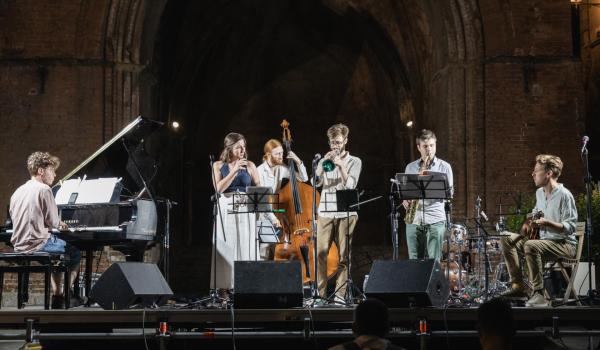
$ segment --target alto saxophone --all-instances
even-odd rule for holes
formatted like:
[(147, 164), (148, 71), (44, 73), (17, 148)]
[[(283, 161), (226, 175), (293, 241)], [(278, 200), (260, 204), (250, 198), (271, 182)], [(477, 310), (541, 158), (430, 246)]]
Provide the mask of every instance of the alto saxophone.
[[(415, 199), (410, 201), (409, 207), (407, 208), (404, 220), (406, 224), (412, 224), (419, 207), (420, 200)], [(423, 173), (427, 168), (429, 164), (430, 158), (430, 156), (427, 156), (424, 161), (421, 162), (421, 165), (419, 170), (419, 174), (423, 174)]]

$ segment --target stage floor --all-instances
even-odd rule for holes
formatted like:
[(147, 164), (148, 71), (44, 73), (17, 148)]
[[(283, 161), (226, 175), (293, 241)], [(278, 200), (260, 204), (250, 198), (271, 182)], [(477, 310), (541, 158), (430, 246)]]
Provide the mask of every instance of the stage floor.
[[(215, 348), (232, 348), (232, 340), (246, 348), (259, 344), (264, 348), (279, 348), (284, 343), (287, 350), (298, 348), (318, 349), (351, 339), (351, 327), (354, 307), (336, 307), (273, 309), (225, 309), (191, 308), (185, 305), (171, 305), (154, 309), (103, 310), (98, 307), (78, 307), (66, 310), (44, 310), (39, 307), (31, 306), (23, 309), (3, 308), (0, 312), (0, 340), (6, 341), (23, 339), (27, 320), (33, 320), (34, 337), (41, 341), (45, 348), (71, 348), (67, 345), (86, 342), (88, 350), (99, 344), (120, 344), (114, 348), (128, 347), (145, 349), (144, 339), (150, 348), (160, 348), (160, 343), (167, 344), (165, 348), (199, 348), (194, 344)], [(468, 348), (477, 348), (477, 307), (432, 308), (390, 308), (391, 337), (394, 342), (409, 348), (421, 348), (422, 341), (430, 344), (429, 348), (447, 347), (446, 343)], [(533, 349), (540, 348), (551, 348), (553, 341), (572, 339), (583, 347), (571, 344), (569, 348), (586, 348), (589, 336), (600, 338), (600, 306), (562, 306), (543, 308), (513, 307), (517, 330), (517, 337), (522, 339), (519, 348)], [(427, 321), (428, 333), (420, 334), (419, 325), (422, 320)], [(160, 322), (166, 322), (167, 333), (159, 335)], [(284, 342), (294, 340), (293, 345)]]

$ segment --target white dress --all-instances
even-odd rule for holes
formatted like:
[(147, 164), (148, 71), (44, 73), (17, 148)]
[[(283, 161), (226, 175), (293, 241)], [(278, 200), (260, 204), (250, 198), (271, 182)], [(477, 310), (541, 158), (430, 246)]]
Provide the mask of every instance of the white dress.
[[(210, 284), (211, 288), (226, 289), (230, 289), (234, 287), (234, 261), (252, 261), (256, 260), (257, 253), (256, 236), (256, 218), (254, 213), (247, 213), (247, 206), (244, 204), (246, 197), (243, 192), (222, 193), (219, 200), (219, 212), (216, 217), (216, 222), (212, 223), (216, 226), (216, 237), (213, 237), (213, 259), (211, 259), (211, 277)], [(215, 278), (215, 261), (216, 263), (216, 281)]]

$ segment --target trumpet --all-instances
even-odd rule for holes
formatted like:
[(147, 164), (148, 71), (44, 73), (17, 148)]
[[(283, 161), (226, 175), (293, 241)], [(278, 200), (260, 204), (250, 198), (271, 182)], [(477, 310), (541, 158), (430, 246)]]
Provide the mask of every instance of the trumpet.
[[(334, 170), (336, 166), (332, 159), (328, 158), (326, 158), (323, 160), (322, 167), (324, 172), (330, 172)], [(335, 153), (336, 153), (335, 157), (339, 156), (339, 151), (336, 150)]]

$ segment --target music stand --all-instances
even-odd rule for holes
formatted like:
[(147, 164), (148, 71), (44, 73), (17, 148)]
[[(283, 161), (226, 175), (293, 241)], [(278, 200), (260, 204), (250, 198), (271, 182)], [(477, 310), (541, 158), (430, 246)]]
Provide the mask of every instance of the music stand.
[(267, 220), (257, 220), (257, 228), (259, 243), (266, 243), (271, 244), (275, 243), (280, 243), (279, 235), (280, 231), (275, 228), (272, 223)]
[[(356, 212), (360, 209), (360, 205), (382, 198), (382, 196), (375, 197), (361, 202), (359, 196), (358, 190), (354, 189), (348, 189), (344, 190), (337, 190), (335, 194), (336, 196), (336, 209), (324, 212), (346, 212), (346, 259), (347, 263), (346, 274), (346, 280), (343, 285), (337, 288), (334, 292), (328, 299), (334, 298), (334, 303), (336, 292), (345, 285), (346, 289), (344, 297), (344, 301), (343, 305), (348, 306), (352, 306), (354, 303), (354, 290), (358, 290), (359, 296), (364, 294), (354, 285), (351, 274), (350, 243), (350, 233), (349, 224), (350, 212)], [(325, 206), (327, 209), (327, 203), (332, 203), (332, 201), (325, 201)]]
[[(266, 213), (281, 212), (281, 209), (273, 210), (273, 205), (279, 206), (278, 198), (278, 194), (273, 194), (273, 190), (271, 187), (253, 186), (246, 186), (246, 193), (234, 193), (234, 198), (233, 202), (243, 204), (233, 208), (230, 213), (237, 214), (255, 213), (257, 217), (262, 213)], [(275, 243), (279, 242), (278, 233), (270, 223), (265, 223), (264, 220), (257, 220), (257, 225), (255, 231), (255, 253), (254, 260), (258, 262), (259, 256), (259, 249), (261, 241), (265, 243)], [(237, 196), (238, 201), (235, 200)]]
[(447, 174), (440, 172), (426, 171), (422, 174), (417, 174), (397, 173), (395, 176), (395, 181), (398, 186), (396, 188), (400, 196), (400, 200), (425, 199), (451, 199), (451, 189), (448, 183)]
[(397, 184), (396, 189), (401, 201), (406, 200), (423, 200), (421, 207), (423, 217), (424, 217), (426, 204), (424, 200), (427, 199), (433, 199), (446, 200), (452, 198), (451, 188), (448, 183), (448, 179), (446, 174), (441, 172), (426, 171), (422, 174), (418, 174), (396, 173), (394, 182)]

